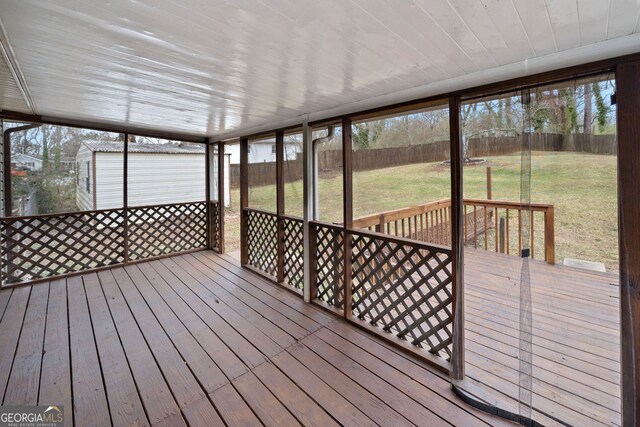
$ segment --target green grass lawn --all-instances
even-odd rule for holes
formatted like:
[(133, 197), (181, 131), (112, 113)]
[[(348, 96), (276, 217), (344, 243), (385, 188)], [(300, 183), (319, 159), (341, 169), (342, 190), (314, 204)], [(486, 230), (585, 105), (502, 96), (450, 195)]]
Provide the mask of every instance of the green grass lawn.
[[(565, 257), (604, 262), (608, 271), (618, 271), (616, 157), (610, 156), (576, 153), (534, 152), (532, 156), (531, 179), (531, 202), (536, 203), (547, 203), (555, 205), (556, 262), (561, 264)], [(450, 197), (450, 170), (438, 162), (403, 166), (370, 171), (354, 172), (354, 217), (405, 207)], [(487, 158), (484, 164), (464, 167), (464, 198), (486, 198), (486, 167), (491, 165), (493, 200), (521, 201), (521, 157), (520, 154)], [(330, 174), (320, 179), (320, 214), (322, 220), (342, 222), (342, 175)], [(226, 235), (228, 252), (239, 248), (239, 189), (231, 189), (232, 208), (227, 210)], [(302, 216), (302, 182), (285, 184), (286, 214)], [(250, 207), (275, 211), (274, 188), (270, 187), (250, 188)], [(536, 233), (541, 240), (543, 224), (536, 223)]]

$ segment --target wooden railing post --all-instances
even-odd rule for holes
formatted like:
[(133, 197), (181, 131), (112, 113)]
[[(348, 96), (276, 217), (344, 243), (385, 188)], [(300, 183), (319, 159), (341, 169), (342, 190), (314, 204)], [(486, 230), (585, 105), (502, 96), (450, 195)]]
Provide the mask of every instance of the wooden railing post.
[(451, 208), (452, 262), (452, 289), (453, 323), (453, 338), (451, 364), (451, 376), (453, 380), (463, 380), (465, 375), (465, 350), (464, 305), (464, 295), (463, 248), (465, 240), (463, 220), (465, 222), (463, 195), (463, 150), (461, 136), (460, 111), (460, 97), (449, 97), (451, 177)]
[(314, 196), (313, 192), (314, 182), (313, 170), (314, 154), (312, 136), (312, 130), (308, 123), (308, 116), (305, 115), (303, 119), (303, 295), (305, 302), (311, 302), (312, 289), (311, 276), (316, 277), (315, 272), (311, 274), (311, 269), (316, 269), (317, 263), (311, 263), (311, 254), (316, 248), (312, 246), (311, 233), (311, 225), (310, 221), (314, 218)]
[(345, 291), (344, 300), (344, 316), (349, 319), (352, 314), (352, 239), (350, 231), (353, 227), (353, 210), (352, 163), (352, 135), (351, 120), (348, 118), (342, 118), (343, 166), (343, 217), (345, 230), (344, 235), (344, 287)]
[(501, 253), (505, 253), (506, 239), (506, 231), (505, 218), (499, 218), (498, 238), (499, 240), (499, 252)]
[(277, 282), (282, 283), (285, 279), (285, 273), (284, 269), (285, 263), (285, 247), (284, 243), (285, 239), (284, 220), (283, 216), (285, 212), (284, 189), (284, 131), (277, 131), (275, 136), (276, 148), (276, 200), (277, 228), (276, 257), (277, 255)]
[(621, 376), (622, 427), (638, 426), (640, 422), (640, 326), (640, 233), (638, 233), (638, 221), (640, 217), (640, 149), (640, 121), (638, 117), (640, 109), (640, 61), (618, 64), (616, 72), (618, 150), (618, 201), (620, 272), (620, 312)]
[(307, 259), (310, 265), (309, 272), (310, 300), (313, 300), (317, 298), (317, 234), (317, 230), (316, 225), (310, 224), (309, 235), (309, 246), (311, 250)]
[(240, 227), (241, 243), (240, 241), (241, 263), (243, 266), (248, 264), (248, 216), (246, 209), (248, 206), (248, 138), (240, 138), (240, 202), (241, 222)]
[(206, 245), (207, 249), (213, 249), (213, 236), (212, 236), (215, 225), (213, 215), (213, 210), (211, 204), (212, 203), (211, 198), (211, 160), (210, 140), (208, 137), (205, 146), (205, 192), (206, 214), (207, 221), (206, 222)]
[(123, 256), (124, 263), (128, 263), (130, 259), (130, 255), (129, 250), (130, 250), (129, 221), (128, 190), (128, 164), (129, 134), (124, 132), (123, 166), (123, 249), (124, 253)]
[(218, 240), (217, 244), (219, 253), (224, 253), (225, 239), (224, 234), (225, 198), (226, 196), (225, 191), (226, 179), (225, 170), (226, 166), (225, 151), (225, 146), (224, 142), (220, 141), (217, 143), (218, 151), (218, 227), (217, 234)]
[(555, 247), (554, 216), (554, 206), (549, 206), (545, 211), (544, 217), (545, 231), (544, 229), (545, 251), (545, 260), (550, 264), (555, 264)]

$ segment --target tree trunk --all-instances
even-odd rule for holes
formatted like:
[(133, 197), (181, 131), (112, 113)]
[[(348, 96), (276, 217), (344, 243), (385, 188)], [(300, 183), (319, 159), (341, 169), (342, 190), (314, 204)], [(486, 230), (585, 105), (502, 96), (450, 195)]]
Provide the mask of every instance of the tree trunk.
[(592, 107), (592, 89), (590, 84), (584, 84), (584, 114), (583, 129), (583, 133), (587, 134), (591, 134), (591, 125), (593, 120)]

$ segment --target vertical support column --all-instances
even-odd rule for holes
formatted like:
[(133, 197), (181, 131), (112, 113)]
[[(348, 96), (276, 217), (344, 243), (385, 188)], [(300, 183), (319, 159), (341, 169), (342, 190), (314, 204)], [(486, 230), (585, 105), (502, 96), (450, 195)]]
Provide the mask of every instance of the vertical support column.
[(276, 193), (277, 233), (277, 241), (276, 245), (277, 251), (277, 281), (280, 283), (284, 282), (285, 278), (284, 263), (285, 265), (284, 254), (284, 242), (285, 238), (284, 231), (284, 219), (283, 217), (285, 208), (284, 203), (284, 131), (277, 131), (275, 139), (276, 145)]
[(451, 363), (451, 377), (455, 380), (462, 380), (464, 376), (464, 363), (465, 359), (464, 348), (465, 333), (464, 322), (464, 282), (463, 259), (464, 234), (463, 223), (463, 150), (460, 123), (460, 97), (449, 97), (451, 178), (451, 225), (452, 247), (452, 293), (453, 315), (453, 345)]
[(241, 240), (240, 244), (241, 258), (241, 265), (248, 265), (248, 216), (245, 209), (248, 207), (248, 138), (240, 138), (240, 205), (241, 215), (240, 234)]
[(205, 145), (205, 193), (206, 219), (207, 217), (206, 226), (206, 245), (207, 249), (212, 249), (213, 245), (212, 232), (214, 226), (213, 221), (211, 205), (211, 166), (210, 168), (211, 162), (210, 139), (207, 137)]
[(313, 217), (314, 210), (313, 203), (313, 153), (312, 130), (308, 123), (308, 117), (306, 114), (303, 119), (303, 294), (305, 302), (311, 302), (312, 292), (312, 285), (311, 278), (316, 276), (311, 274), (311, 269), (315, 270), (316, 265), (311, 263), (311, 251), (315, 251), (315, 239), (312, 243), (311, 223), (310, 222)]
[[(128, 263), (130, 259), (129, 248), (129, 231), (128, 208), (128, 154), (129, 134), (124, 132), (123, 166), (123, 226), (124, 254), (123, 258), (125, 263)], [(95, 180), (95, 173), (94, 175), (94, 182)]]
[(12, 216), (12, 205), (11, 172), (11, 141), (10, 137), (12, 132), (7, 129), (3, 129), (3, 192), (4, 197), (3, 216)]
[(218, 240), (218, 250), (220, 254), (224, 253), (225, 240), (224, 235), (224, 228), (225, 222), (224, 218), (225, 210), (225, 202), (226, 194), (225, 190), (226, 182), (225, 174), (226, 168), (225, 147), (224, 142), (220, 141), (217, 143), (218, 151), (218, 228), (217, 232)]
[(351, 317), (352, 313), (352, 237), (349, 230), (353, 227), (353, 198), (352, 175), (352, 130), (350, 118), (342, 118), (343, 168), (343, 202), (344, 238), (344, 254), (345, 258), (344, 269), (344, 287), (345, 291), (344, 300), (344, 315), (347, 319)]
[(637, 426), (640, 422), (640, 234), (637, 228), (637, 223), (640, 216), (640, 118), (640, 61), (618, 64), (616, 72), (618, 154), (618, 196), (620, 273), (621, 369), (622, 426)]

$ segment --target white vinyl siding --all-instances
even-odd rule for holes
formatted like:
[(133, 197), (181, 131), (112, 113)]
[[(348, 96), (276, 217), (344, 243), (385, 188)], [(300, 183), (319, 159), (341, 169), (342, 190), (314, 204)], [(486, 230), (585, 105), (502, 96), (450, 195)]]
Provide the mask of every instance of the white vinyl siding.
[(96, 152), (96, 209), (110, 209), (123, 207), (123, 167), (124, 157), (123, 153), (110, 153)]
[[(205, 163), (204, 154), (169, 154), (147, 153), (128, 153), (128, 198), (129, 206), (155, 205), (201, 201), (205, 201)], [(111, 209), (123, 207), (123, 153), (96, 152), (95, 178), (91, 153), (84, 145), (79, 151), (76, 159), (80, 166), (79, 173), (79, 183), (76, 187), (76, 199), (79, 210), (93, 210), (93, 180), (96, 179), (96, 209)], [(90, 192), (86, 192), (87, 161), (90, 165)]]
[(167, 154), (129, 153), (128, 160), (128, 198), (129, 206), (154, 205), (201, 201), (205, 201), (205, 159), (204, 154)]
[[(77, 179), (78, 185), (76, 185), (76, 203), (79, 210), (93, 210), (93, 198), (92, 194), (86, 191), (87, 163), (91, 164), (92, 160), (92, 152), (83, 145), (79, 150), (76, 157), (76, 161), (78, 162), (79, 168), (77, 172), (79, 175)], [(94, 177), (90, 176), (90, 185), (93, 186), (92, 179)]]

